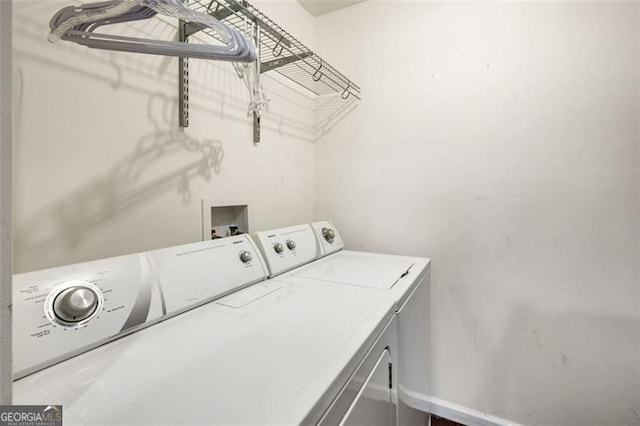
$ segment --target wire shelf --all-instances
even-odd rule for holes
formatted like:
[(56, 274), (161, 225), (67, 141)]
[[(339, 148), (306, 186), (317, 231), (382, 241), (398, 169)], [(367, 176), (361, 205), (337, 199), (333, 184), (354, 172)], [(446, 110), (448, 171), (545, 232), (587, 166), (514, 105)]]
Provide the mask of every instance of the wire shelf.
[[(255, 25), (260, 27), (259, 47), (260, 72), (275, 71), (318, 96), (338, 93), (344, 99), (355, 98), (361, 100), (361, 88), (328, 63), (248, 2), (243, 0), (191, 0), (188, 6), (196, 11), (206, 13), (246, 34), (250, 31), (255, 31)], [(195, 34), (206, 34), (218, 40), (217, 34), (205, 28), (200, 28), (188, 23), (185, 30), (187, 36)]]

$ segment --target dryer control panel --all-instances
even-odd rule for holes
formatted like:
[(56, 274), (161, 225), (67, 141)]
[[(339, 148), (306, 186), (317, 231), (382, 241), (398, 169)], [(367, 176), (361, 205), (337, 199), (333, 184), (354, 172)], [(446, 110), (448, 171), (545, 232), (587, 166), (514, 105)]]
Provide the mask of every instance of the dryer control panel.
[(13, 377), (18, 378), (137, 330), (228, 294), (236, 290), (266, 279), (266, 267), (257, 248), (247, 235), (196, 243), (14, 275), (13, 280)]
[(319, 244), (321, 251), (320, 256), (324, 256), (338, 251), (344, 248), (344, 245), (342, 239), (335, 226), (329, 221), (319, 221), (311, 224)]
[(254, 233), (253, 238), (263, 254), (269, 270), (269, 276), (272, 277), (280, 274), (314, 260), (318, 258), (320, 254), (320, 249), (310, 225), (307, 224)]

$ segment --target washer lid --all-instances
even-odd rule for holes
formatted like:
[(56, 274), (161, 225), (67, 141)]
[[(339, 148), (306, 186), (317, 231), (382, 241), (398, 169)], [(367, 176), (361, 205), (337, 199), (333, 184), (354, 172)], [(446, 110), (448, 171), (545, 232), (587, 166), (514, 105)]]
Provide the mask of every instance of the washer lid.
[(381, 289), (389, 289), (413, 267), (414, 263), (412, 259), (396, 256), (356, 252), (349, 252), (343, 251), (330, 256), (324, 260), (318, 261), (292, 274), (293, 276), (350, 285)]

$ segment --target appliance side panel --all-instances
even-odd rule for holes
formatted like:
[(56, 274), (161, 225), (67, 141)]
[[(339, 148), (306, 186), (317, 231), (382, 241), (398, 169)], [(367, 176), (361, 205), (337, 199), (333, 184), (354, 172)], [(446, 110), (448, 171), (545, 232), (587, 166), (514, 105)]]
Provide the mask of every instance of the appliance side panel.
[[(431, 315), (430, 302), (431, 270), (429, 269), (399, 311), (398, 343), (399, 347), (399, 388), (424, 395), (431, 395), (431, 341)], [(411, 401), (404, 401), (410, 406)], [(402, 398), (402, 391), (399, 396)]]

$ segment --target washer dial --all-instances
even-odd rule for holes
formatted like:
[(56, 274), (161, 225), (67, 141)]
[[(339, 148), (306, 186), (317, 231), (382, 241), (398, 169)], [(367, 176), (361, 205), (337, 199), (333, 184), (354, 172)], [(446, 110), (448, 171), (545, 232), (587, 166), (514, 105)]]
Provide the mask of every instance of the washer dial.
[(335, 232), (330, 228), (326, 228), (326, 227), (322, 229), (322, 234), (324, 238), (328, 243), (332, 244), (334, 242), (335, 236)]
[(284, 249), (284, 247), (282, 243), (277, 243), (273, 246), (275, 251), (275, 252), (279, 254), (283, 253)]
[(287, 246), (289, 250), (294, 250), (296, 247), (296, 245), (295, 241), (291, 240), (288, 240), (286, 243)]
[(104, 302), (103, 296), (99, 288), (93, 284), (83, 281), (70, 281), (54, 289), (47, 297), (45, 304), (45, 313), (51, 322), (57, 325), (68, 328), (77, 328), (87, 323), (97, 315)]
[(247, 251), (248, 250), (243, 250), (240, 254), (239, 256), (241, 261), (246, 264), (247, 263), (248, 263), (252, 260), (252, 256), (251, 252)]

